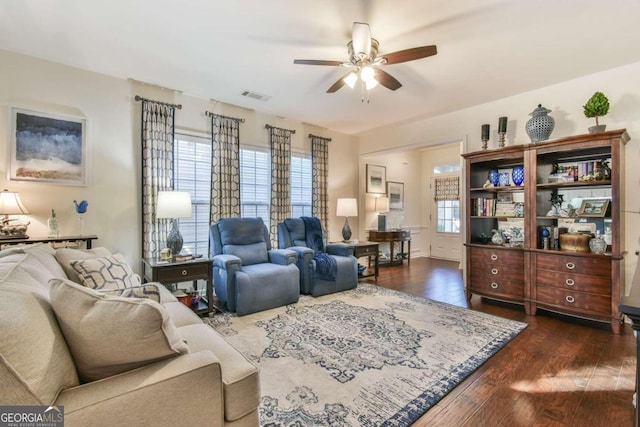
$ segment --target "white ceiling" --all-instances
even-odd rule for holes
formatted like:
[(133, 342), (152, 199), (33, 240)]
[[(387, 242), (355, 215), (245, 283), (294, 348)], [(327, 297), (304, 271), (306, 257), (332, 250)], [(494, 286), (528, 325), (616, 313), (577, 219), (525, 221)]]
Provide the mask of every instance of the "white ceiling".
[[(640, 0), (371, 0), (82, 0), (0, 0), (0, 49), (22, 53), (118, 77), (134, 79), (182, 91), (189, 95), (220, 101), (352, 134), (391, 124), (442, 114), (611, 68), (640, 61)], [(293, 59), (348, 60), (347, 47), (353, 21), (369, 22), (372, 36), (380, 41), (380, 54), (434, 43), (438, 48), (437, 56), (383, 67), (404, 85), (395, 92), (379, 86), (370, 92), (370, 104), (361, 103), (360, 91), (344, 87), (336, 93), (327, 95), (326, 90), (347, 71), (339, 67), (293, 65)], [(248, 90), (272, 97), (266, 102), (240, 96)]]

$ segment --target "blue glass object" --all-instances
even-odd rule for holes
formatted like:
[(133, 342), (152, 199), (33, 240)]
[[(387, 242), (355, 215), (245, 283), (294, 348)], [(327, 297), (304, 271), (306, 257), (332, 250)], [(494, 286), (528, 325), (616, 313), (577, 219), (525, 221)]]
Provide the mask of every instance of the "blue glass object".
[(492, 184), (497, 187), (498, 185), (499, 187), (499, 177), (500, 175), (497, 169), (491, 169), (488, 174), (488, 178), (491, 183)]
[(523, 185), (524, 179), (524, 167), (522, 166), (514, 166), (512, 170), (512, 177), (514, 185), (519, 186)]
[(499, 174), (499, 186), (503, 187), (505, 186), (509, 186), (510, 184), (510, 177), (508, 172), (503, 172)]

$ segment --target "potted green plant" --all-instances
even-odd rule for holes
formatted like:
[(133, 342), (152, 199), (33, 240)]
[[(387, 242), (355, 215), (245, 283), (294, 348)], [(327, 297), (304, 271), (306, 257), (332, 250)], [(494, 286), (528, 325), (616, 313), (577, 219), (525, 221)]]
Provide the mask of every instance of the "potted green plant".
[(602, 92), (597, 91), (593, 95), (587, 102), (583, 107), (585, 116), (589, 118), (595, 117), (596, 121), (596, 126), (589, 127), (589, 133), (597, 133), (602, 132), (606, 129), (606, 125), (600, 125), (598, 118), (608, 114), (609, 108), (609, 102), (606, 96)]

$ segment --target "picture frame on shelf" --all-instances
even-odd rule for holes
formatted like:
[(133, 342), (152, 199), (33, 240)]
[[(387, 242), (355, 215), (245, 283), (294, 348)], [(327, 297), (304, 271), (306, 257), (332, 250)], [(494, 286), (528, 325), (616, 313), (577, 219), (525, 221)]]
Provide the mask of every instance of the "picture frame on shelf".
[(66, 185), (87, 186), (86, 119), (82, 117), (77, 117), (34, 111), (11, 107), (11, 129), (9, 179), (13, 181), (23, 181), (44, 182)]
[(578, 216), (587, 217), (605, 217), (610, 203), (610, 199), (606, 198), (602, 198), (600, 199), (584, 199), (578, 211)]
[(387, 196), (389, 199), (389, 205), (390, 209), (403, 209), (404, 205), (404, 184), (401, 182), (387, 181)]
[(378, 165), (366, 164), (366, 193), (375, 194), (386, 194), (386, 188), (385, 190), (386, 180), (386, 167)]

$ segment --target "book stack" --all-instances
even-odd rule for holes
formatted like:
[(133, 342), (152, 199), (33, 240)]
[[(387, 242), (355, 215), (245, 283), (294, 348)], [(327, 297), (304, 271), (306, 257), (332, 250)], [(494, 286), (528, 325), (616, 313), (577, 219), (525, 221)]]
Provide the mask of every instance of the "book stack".
[(474, 198), (472, 201), (472, 216), (496, 216), (496, 199), (490, 198)]

